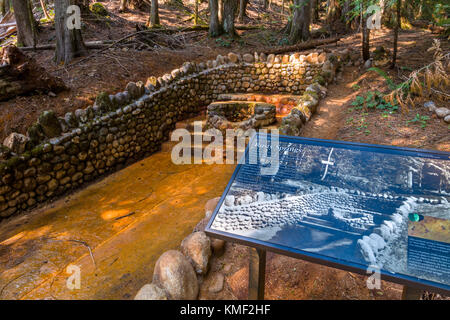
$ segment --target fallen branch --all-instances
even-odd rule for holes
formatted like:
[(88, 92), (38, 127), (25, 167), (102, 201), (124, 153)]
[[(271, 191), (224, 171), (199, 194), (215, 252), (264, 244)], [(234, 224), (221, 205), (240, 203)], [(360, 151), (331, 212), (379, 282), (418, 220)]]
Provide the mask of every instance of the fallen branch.
[[(85, 44), (86, 48), (91, 49), (102, 49), (109, 45), (110, 44), (114, 42), (110, 40), (106, 40), (104, 41), (97, 41), (85, 42)], [(21, 51), (25, 51), (46, 50), (52, 50), (56, 49), (56, 44), (47, 44), (43, 45), (39, 45), (34, 47), (19, 47)]]
[(312, 40), (295, 45), (287, 46), (282, 46), (270, 49), (268, 49), (264, 52), (267, 54), (278, 54), (297, 51), (302, 51), (316, 48), (316, 47), (327, 44), (336, 43), (342, 38), (340, 37), (335, 37), (335, 38), (316, 40)]
[(115, 218), (116, 222), (118, 220), (120, 220), (124, 218), (128, 217), (135, 214), (136, 212), (134, 212), (134, 211), (130, 213), (125, 215), (121, 216)]

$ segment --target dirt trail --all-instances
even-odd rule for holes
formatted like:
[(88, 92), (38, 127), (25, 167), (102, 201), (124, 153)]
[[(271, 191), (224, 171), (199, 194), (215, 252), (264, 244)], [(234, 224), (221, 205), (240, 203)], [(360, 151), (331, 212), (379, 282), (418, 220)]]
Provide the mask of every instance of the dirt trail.
[(311, 120), (304, 126), (302, 136), (311, 138), (328, 139), (332, 140), (336, 139), (339, 131), (345, 118), (345, 106), (349, 104), (357, 94), (351, 89), (351, 82), (353, 82), (353, 71), (357, 68), (348, 68), (343, 74), (338, 83), (333, 84), (328, 87), (327, 97), (320, 102), (317, 112)]

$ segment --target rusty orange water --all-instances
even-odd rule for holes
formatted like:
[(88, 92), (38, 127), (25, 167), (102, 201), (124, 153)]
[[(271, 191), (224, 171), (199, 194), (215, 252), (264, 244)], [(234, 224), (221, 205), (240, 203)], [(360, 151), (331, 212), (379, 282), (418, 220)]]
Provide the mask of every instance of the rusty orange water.
[[(166, 250), (178, 248), (182, 240), (204, 216), (204, 205), (210, 199), (221, 195), (234, 169), (234, 165), (173, 165), (169, 152), (160, 152), (109, 176), (72, 195), (31, 213), (0, 223), (0, 299), (122, 299), (133, 298), (141, 286), (151, 281), (154, 264), (159, 256)], [(67, 282), (70, 274), (66, 273), (68, 265), (74, 265), (80, 268), (81, 289), (68, 289)]]

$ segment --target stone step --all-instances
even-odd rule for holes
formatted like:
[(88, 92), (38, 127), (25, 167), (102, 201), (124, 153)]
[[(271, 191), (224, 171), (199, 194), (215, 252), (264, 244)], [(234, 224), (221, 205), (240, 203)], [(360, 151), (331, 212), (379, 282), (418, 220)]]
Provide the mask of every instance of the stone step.
[(264, 102), (278, 104), (278, 103), (285, 104), (297, 104), (301, 97), (300, 95), (278, 94), (268, 94), (246, 93), (238, 93), (234, 94), (220, 94), (217, 99), (217, 101), (237, 101), (260, 102)]
[(191, 121), (190, 120), (186, 127), (187, 130), (192, 132), (193, 130), (194, 132), (194, 122), (200, 122), (201, 124), (201, 130), (204, 131), (206, 127), (206, 121), (203, 117), (203, 119), (199, 119)]
[[(209, 144), (207, 141), (200, 146), (192, 145), (190, 148), (190, 157), (194, 157), (195, 153), (198, 152), (202, 155), (204, 154), (205, 149)], [(173, 149), (178, 143), (179, 142), (175, 142), (169, 141), (162, 144), (161, 149), (162, 152), (167, 152), (171, 153)], [(245, 147), (243, 148), (241, 147), (239, 148), (235, 145), (233, 149), (233, 156), (236, 161), (238, 154), (241, 155), (245, 152)], [(224, 147), (222, 151), (222, 158), (226, 158), (228, 149)], [(184, 150), (180, 151), (180, 156), (182, 156)], [(215, 150), (213, 150), (212, 153), (213, 157), (215, 154)], [(186, 147), (190, 146), (186, 143)]]
[(206, 111), (203, 111), (194, 117), (180, 121), (177, 122), (175, 126), (176, 129), (185, 129), (189, 130), (192, 128), (193, 130), (193, 122), (198, 121), (202, 122), (202, 129), (206, 123), (205, 116), (206, 118)]

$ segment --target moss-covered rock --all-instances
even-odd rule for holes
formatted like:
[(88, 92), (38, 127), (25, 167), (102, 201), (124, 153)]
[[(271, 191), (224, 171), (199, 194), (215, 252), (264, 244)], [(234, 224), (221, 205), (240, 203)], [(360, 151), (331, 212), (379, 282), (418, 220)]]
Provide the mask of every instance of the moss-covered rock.
[(34, 145), (36, 145), (43, 141), (45, 138), (44, 133), (40, 124), (39, 123), (35, 123), (28, 128), (27, 133), (28, 137), (30, 138), (30, 142)]
[(90, 5), (90, 11), (97, 15), (102, 16), (108, 16), (109, 13), (108, 12), (106, 8), (102, 4), (98, 2), (95, 2)]
[(46, 137), (51, 138), (59, 136), (62, 132), (62, 129), (58, 119), (55, 112), (51, 110), (49, 110), (41, 113), (41, 114), (38, 121), (41, 127), (43, 132)]
[(108, 94), (106, 92), (102, 92), (96, 97), (95, 104), (95, 105), (99, 107), (101, 109), (100, 110), (108, 112), (110, 111), (114, 111), (115, 110), (115, 106), (114, 105), (111, 101)]
[(327, 85), (326, 84), (326, 81), (324, 77), (322, 76), (324, 75), (319, 74), (317, 75), (313, 78), (314, 82), (316, 82), (323, 86)]

